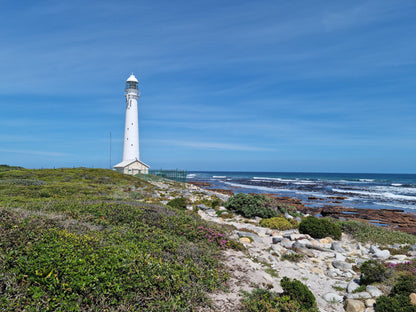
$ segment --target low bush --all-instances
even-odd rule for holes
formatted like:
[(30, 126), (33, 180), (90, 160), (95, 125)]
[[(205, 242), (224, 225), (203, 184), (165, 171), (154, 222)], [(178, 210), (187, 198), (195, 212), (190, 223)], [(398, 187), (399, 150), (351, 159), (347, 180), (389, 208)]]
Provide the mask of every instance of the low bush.
[(390, 296), (401, 295), (405, 295), (409, 296), (412, 293), (416, 293), (416, 278), (415, 276), (410, 274), (406, 274), (406, 275), (401, 276), (391, 290), (390, 295)]
[(251, 293), (244, 293), (245, 297), (243, 300), (244, 311), (249, 312), (279, 312), (283, 311), (290, 312), (305, 312), (310, 311), (302, 307), (300, 303), (287, 296), (267, 290), (257, 288)]
[(385, 295), (378, 297), (376, 300), (376, 309), (374, 309), (378, 312), (416, 312), (416, 306), (412, 304), (411, 303), (409, 296), (401, 295), (392, 297), (384, 296)]
[(314, 238), (318, 238), (331, 237), (337, 240), (341, 239), (341, 233), (342, 235), (341, 228), (336, 224), (327, 219), (323, 218), (319, 219), (313, 216), (310, 216), (302, 220), (302, 221), (299, 225), (299, 232), (303, 234), (308, 234)]
[(387, 312), (393, 311), (398, 312), (416, 312), (416, 306), (411, 303), (409, 295), (412, 293), (416, 292), (416, 277), (410, 274), (405, 275), (401, 276), (390, 292), (389, 296), (380, 296), (376, 301), (376, 311)]
[(359, 241), (364, 243), (371, 242), (381, 245), (398, 244), (409, 244), (411, 245), (416, 244), (416, 236), (411, 234), (393, 230), (370, 224), (365, 222), (351, 220), (349, 221), (342, 221), (337, 223), (341, 226), (343, 232), (347, 233), (353, 236), (353, 238)]
[(265, 227), (272, 229), (277, 229), (282, 231), (291, 229), (296, 228), (297, 228), (297, 224), (296, 220), (292, 219), (290, 221), (283, 217), (273, 217), (275, 218), (263, 219), (260, 222), (260, 226)]
[(308, 288), (308, 287), (295, 278), (292, 282), (288, 277), (283, 277), (280, 283), (283, 290), (283, 295), (286, 295), (300, 304), (302, 308), (306, 309), (309, 311), (318, 311), (315, 297), (312, 292)]
[(182, 209), (186, 209), (186, 198), (182, 197), (178, 197), (168, 202), (167, 205), (173, 208)]
[(363, 263), (360, 268), (361, 275), (360, 278), (360, 283), (364, 285), (368, 285), (376, 282), (380, 282), (386, 279), (386, 267), (379, 263), (375, 260), (368, 260)]
[(251, 195), (249, 194), (239, 193), (229, 198), (225, 204), (226, 208), (240, 214), (245, 217), (250, 218), (256, 217), (269, 218), (274, 217), (280, 214), (277, 207), (273, 207), (272, 200), (263, 195), (257, 194)]

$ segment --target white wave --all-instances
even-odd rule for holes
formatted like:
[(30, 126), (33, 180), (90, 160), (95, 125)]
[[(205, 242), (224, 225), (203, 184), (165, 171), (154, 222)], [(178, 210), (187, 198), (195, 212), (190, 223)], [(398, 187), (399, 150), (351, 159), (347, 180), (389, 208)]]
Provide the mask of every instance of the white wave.
[(377, 186), (373, 188), (375, 189), (383, 192), (391, 192), (398, 193), (402, 195), (416, 194), (416, 188), (405, 187), (391, 186)]
[[(254, 189), (263, 191), (267, 191), (276, 192), (278, 189), (270, 187), (259, 186), (249, 185), (240, 184), (238, 183), (225, 182), (223, 183), (232, 186), (241, 188)], [(280, 189), (279, 190), (280, 192)]]
[(316, 182), (310, 181), (300, 181), (298, 182), (293, 183), (296, 185), (307, 185), (316, 184)]
[(300, 181), (297, 179), (288, 179), (278, 178), (260, 177), (253, 177), (252, 181), (271, 181), (271, 182), (275, 181), (287, 183), (290, 183)]
[(212, 178), (226, 179), (225, 178), (227, 177), (225, 176), (212, 176)]
[(360, 182), (373, 182), (376, 180), (372, 179), (359, 179)]
[(349, 190), (339, 189), (332, 189), (332, 191), (341, 193), (352, 194), (364, 195), (366, 196), (378, 198), (385, 198), (399, 200), (403, 200), (416, 201), (416, 196), (411, 196), (394, 194), (390, 192), (379, 193), (366, 191)]
[(190, 178), (195, 178), (196, 176), (196, 174), (187, 174), (187, 176), (185, 177)]
[(396, 183), (392, 183), (391, 186), (395, 186), (396, 187), (401, 186), (404, 184)]
[(399, 208), (405, 209), (409, 209), (416, 210), (416, 206), (414, 205), (409, 205), (397, 203), (388, 203), (374, 202), (374, 204), (384, 206), (389, 206)]

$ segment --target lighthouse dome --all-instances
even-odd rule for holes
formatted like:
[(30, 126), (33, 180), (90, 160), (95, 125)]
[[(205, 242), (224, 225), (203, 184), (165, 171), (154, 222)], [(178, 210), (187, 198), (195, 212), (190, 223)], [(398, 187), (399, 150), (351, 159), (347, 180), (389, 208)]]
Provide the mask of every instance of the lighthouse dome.
[(127, 82), (134, 82), (138, 83), (138, 81), (134, 75), (132, 73), (127, 80)]

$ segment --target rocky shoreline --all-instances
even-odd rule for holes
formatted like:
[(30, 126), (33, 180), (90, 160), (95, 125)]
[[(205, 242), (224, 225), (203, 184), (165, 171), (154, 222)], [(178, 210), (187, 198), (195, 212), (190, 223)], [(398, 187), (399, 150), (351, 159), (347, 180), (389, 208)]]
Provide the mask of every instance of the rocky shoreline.
[[(266, 288), (276, 292), (283, 292), (279, 282), (284, 276), (294, 279), (298, 279), (307, 286), (315, 296), (320, 311), (331, 312), (345, 311), (356, 312), (375, 312), (375, 303), (378, 296), (389, 294), (390, 288), (382, 284), (368, 286), (357, 292), (360, 281), (360, 276), (356, 268), (367, 260), (374, 259), (382, 263), (394, 265), (407, 262), (416, 257), (416, 245), (408, 246), (405, 253), (401, 251), (403, 246), (396, 245), (382, 246), (368, 243), (364, 244), (358, 242), (349, 235), (343, 234), (340, 240), (335, 241), (330, 238), (315, 239), (305, 234), (300, 234), (297, 229), (282, 231), (272, 230), (259, 225), (260, 218), (248, 219), (231, 213), (233, 217), (223, 218), (216, 212), (226, 210), (223, 206), (215, 210), (199, 202), (204, 199), (211, 199), (213, 195), (226, 201), (230, 194), (219, 193), (211, 189), (207, 189), (210, 185), (198, 185), (187, 183), (185, 189), (174, 191), (186, 198), (189, 204), (187, 209), (197, 212), (202, 219), (232, 228), (231, 238), (238, 241), (247, 248), (243, 251), (238, 251), (229, 249), (224, 251), (222, 261), (229, 273), (230, 277), (227, 283), (227, 290), (208, 294), (211, 301), (211, 307), (200, 308), (200, 312), (223, 311), (234, 312), (241, 311), (242, 291), (250, 292), (257, 287)], [(307, 208), (298, 200), (285, 197), (279, 197), (282, 203), (293, 205), (299, 212), (308, 213)], [(164, 196), (172, 191), (172, 185), (166, 185), (162, 182), (155, 182), (161, 192), (158, 196)], [(325, 214), (325, 209), (318, 212)], [(292, 218), (289, 214), (285, 218)], [(392, 255), (391, 250), (396, 250)]]
[[(326, 216), (341, 220), (354, 220), (368, 222), (377, 225), (387, 227), (407, 233), (416, 235), (416, 214), (408, 213), (398, 209), (366, 209), (350, 208), (337, 205), (338, 206), (331, 206), (323, 204), (312, 207), (298, 199), (278, 196), (274, 194), (265, 194), (266, 196), (270, 196), (278, 200), (280, 203), (294, 207), (297, 210), (303, 213)], [(235, 192), (231, 189), (236, 189), (235, 187), (228, 189), (223, 189), (213, 188), (212, 183), (202, 182), (187, 182), (190, 184), (209, 190), (232, 196)], [(339, 196), (333, 196), (328, 198), (335, 204), (340, 204), (345, 197)], [(307, 200), (319, 202), (320, 199), (316, 197), (310, 196)]]

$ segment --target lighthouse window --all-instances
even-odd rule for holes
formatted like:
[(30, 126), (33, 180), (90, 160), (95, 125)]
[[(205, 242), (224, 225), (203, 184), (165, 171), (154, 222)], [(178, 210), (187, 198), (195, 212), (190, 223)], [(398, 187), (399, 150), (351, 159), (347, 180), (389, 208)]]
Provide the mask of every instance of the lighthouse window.
[(133, 144), (130, 145), (133, 146)]
[(130, 124), (133, 125), (133, 123)]

